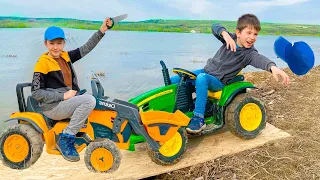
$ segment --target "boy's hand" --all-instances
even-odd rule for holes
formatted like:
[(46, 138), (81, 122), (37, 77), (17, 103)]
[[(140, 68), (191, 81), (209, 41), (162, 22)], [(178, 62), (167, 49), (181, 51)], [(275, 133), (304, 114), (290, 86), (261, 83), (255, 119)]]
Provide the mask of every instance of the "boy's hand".
[(283, 71), (277, 67), (276, 66), (272, 66), (271, 68), (272, 74), (275, 80), (278, 81), (278, 75), (280, 75), (282, 77), (284, 85), (285, 84), (289, 84), (290, 82), (289, 76)]
[(236, 51), (236, 44), (235, 42), (231, 37), (226, 31), (223, 31), (221, 34), (226, 43), (226, 46), (228, 50), (230, 46), (231, 51), (237, 52)]
[(70, 90), (65, 93), (64, 94), (64, 100), (70, 99), (71, 98), (75, 96), (77, 92), (78, 91), (72, 90)]
[(111, 26), (112, 24), (112, 20), (110, 18), (106, 18), (102, 24), (100, 30), (103, 34), (104, 33), (108, 30), (108, 26)]

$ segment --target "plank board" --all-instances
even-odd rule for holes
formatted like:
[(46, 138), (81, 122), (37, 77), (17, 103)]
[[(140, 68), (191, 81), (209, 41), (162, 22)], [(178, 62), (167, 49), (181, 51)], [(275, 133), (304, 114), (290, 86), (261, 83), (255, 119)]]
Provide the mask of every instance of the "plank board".
[(161, 174), (164, 173), (212, 160), (224, 155), (229, 155), (260, 146), (270, 141), (290, 136), (291, 135), (269, 124), (266, 127), (257, 138), (249, 140), (244, 140), (235, 136), (228, 131), (223, 130), (218, 133), (204, 136), (192, 137), (189, 140), (187, 148), (183, 158), (176, 165), (164, 166), (158, 165), (152, 162), (145, 151), (144, 144), (136, 145), (137, 150), (134, 152), (122, 151), (122, 159), (121, 164), (118, 170), (110, 174), (91, 173), (86, 167), (83, 160), (84, 158), (84, 150), (80, 154), (82, 159), (78, 162), (69, 162), (63, 159), (62, 156), (54, 155), (50, 155), (44, 152), (36, 163), (28, 169), (22, 170), (14, 170), (4, 166), (0, 161), (0, 179), (64, 179), (128, 179), (139, 179)]

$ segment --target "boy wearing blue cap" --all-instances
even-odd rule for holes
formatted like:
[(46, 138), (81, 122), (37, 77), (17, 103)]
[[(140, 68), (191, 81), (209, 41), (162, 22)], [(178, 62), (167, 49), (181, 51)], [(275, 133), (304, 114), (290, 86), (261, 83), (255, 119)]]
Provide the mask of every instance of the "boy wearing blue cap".
[[(275, 63), (266, 57), (258, 53), (253, 44), (256, 42), (258, 34), (261, 28), (260, 26), (260, 22), (256, 16), (251, 14), (244, 14), (238, 19), (235, 33), (230, 33), (223, 27), (218, 24), (214, 24), (212, 27), (212, 34), (224, 44), (222, 45), (213, 58), (209, 58), (206, 65), (203, 69), (195, 71), (197, 75), (195, 84), (196, 86), (196, 97), (195, 108), (193, 112), (194, 114), (186, 130), (190, 133), (200, 133), (206, 126), (204, 122), (204, 115), (208, 90), (213, 91), (218, 91), (222, 89), (228, 80), (232, 79), (244, 68), (249, 65), (271, 72), (275, 80), (278, 81), (279, 74), (283, 78), (283, 83), (288, 84), (289, 82), (289, 77), (285, 72), (276, 67)], [(172, 78), (176, 82), (180, 82), (176, 78)]]
[(61, 28), (53, 26), (46, 29), (44, 36), (44, 44), (49, 51), (41, 55), (35, 66), (31, 90), (32, 92), (32, 97), (36, 99), (39, 103), (44, 115), (51, 119), (58, 120), (66, 119), (71, 117), (70, 122), (56, 140), (56, 146), (66, 160), (74, 162), (81, 160), (74, 146), (75, 140), (75, 136), (83, 125), (88, 116), (94, 108), (96, 104), (96, 100), (92, 95), (86, 94), (75, 96), (79, 89), (77, 77), (72, 64), (88, 54), (98, 43), (103, 38), (104, 34), (112, 24), (111, 18), (106, 18), (102, 24), (100, 30), (94, 33), (92, 37), (82, 46), (74, 50), (66, 52), (63, 49), (65, 45), (65, 36), (64, 32)]

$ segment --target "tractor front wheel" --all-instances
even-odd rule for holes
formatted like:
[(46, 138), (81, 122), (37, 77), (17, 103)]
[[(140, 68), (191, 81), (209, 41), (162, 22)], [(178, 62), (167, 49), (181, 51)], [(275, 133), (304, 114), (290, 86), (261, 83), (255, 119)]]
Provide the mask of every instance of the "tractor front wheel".
[(187, 134), (185, 128), (181, 127), (172, 138), (165, 142), (159, 143), (162, 145), (161, 146), (158, 152), (157, 152), (153, 150), (152, 149), (148, 143), (147, 144), (147, 153), (151, 160), (157, 164), (164, 165), (169, 165), (177, 163), (184, 153), (186, 149), (187, 141), (188, 141)]
[(108, 139), (101, 139), (103, 140), (98, 140), (89, 144), (86, 150), (84, 158), (86, 166), (90, 171), (95, 172), (105, 173), (112, 172), (118, 169), (120, 165), (121, 161), (121, 153), (119, 149), (114, 142)]
[(238, 94), (227, 107), (225, 113), (225, 120), (228, 127), (231, 132), (237, 136), (241, 138), (247, 139), (251, 139), (256, 137), (266, 125), (266, 111), (264, 106), (262, 102), (258, 99), (248, 94)]

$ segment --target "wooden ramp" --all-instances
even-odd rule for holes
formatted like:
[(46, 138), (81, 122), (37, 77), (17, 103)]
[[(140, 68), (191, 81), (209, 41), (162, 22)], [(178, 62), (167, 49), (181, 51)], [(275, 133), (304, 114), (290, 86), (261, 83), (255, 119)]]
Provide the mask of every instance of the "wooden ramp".
[(189, 139), (187, 150), (181, 160), (177, 164), (169, 166), (164, 166), (158, 165), (152, 162), (146, 153), (143, 143), (136, 146), (137, 152), (122, 151), (122, 161), (118, 170), (110, 174), (91, 173), (86, 167), (83, 160), (84, 150), (81, 154), (81, 161), (73, 163), (65, 160), (61, 156), (53, 155), (48, 155), (45, 151), (36, 163), (28, 169), (22, 170), (13, 170), (5, 166), (0, 161), (0, 179), (38, 179), (69, 179), (134, 179), (139, 179), (161, 174), (187, 167), (214, 159), (224, 155), (228, 155), (232, 154), (260, 146), (266, 143), (266, 142), (290, 136), (289, 134), (269, 124), (266, 127), (263, 131), (257, 138), (250, 140), (243, 140), (235, 136), (228, 131), (217, 134), (213, 134), (205, 136), (193, 137)]

